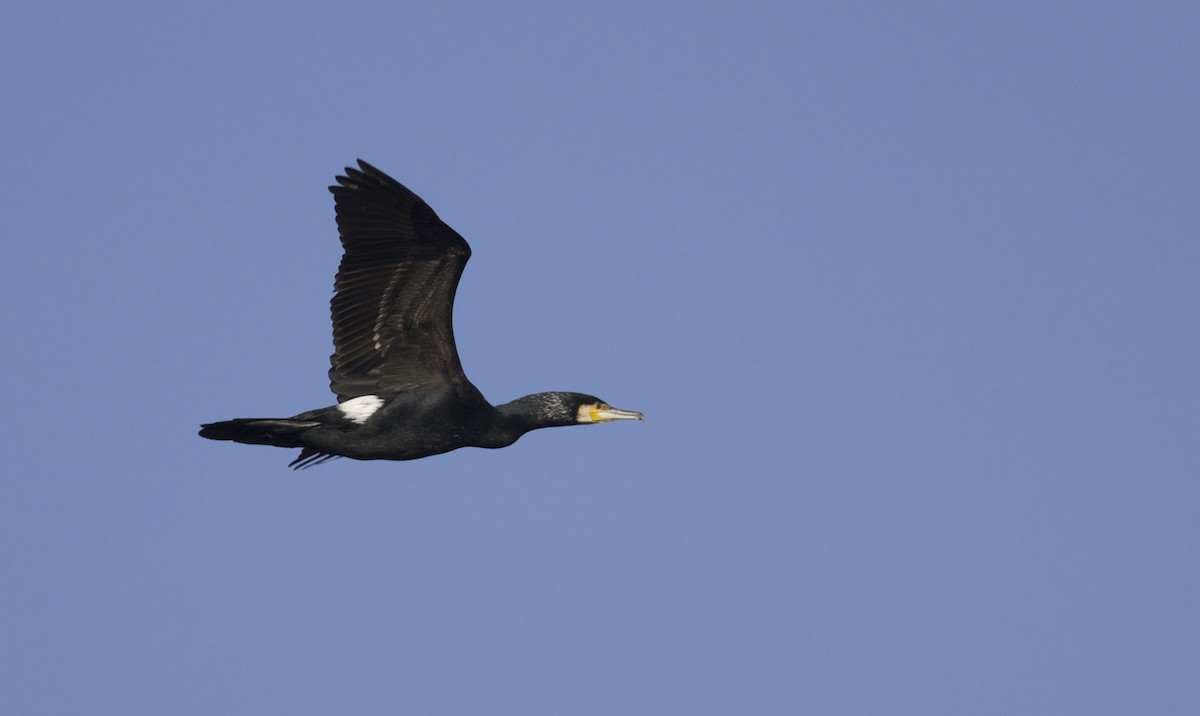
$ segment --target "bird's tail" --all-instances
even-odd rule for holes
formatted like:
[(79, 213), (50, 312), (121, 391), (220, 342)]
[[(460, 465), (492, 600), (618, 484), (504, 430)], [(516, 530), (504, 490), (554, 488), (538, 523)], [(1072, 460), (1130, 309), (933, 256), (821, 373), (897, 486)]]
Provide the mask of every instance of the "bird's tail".
[(242, 418), (201, 425), (199, 435), (208, 439), (233, 441), (246, 444), (267, 445), (290, 448), (295, 447), (305, 447), (300, 436), (308, 430), (321, 424), (312, 421), (283, 418), (260, 419), (254, 418)]

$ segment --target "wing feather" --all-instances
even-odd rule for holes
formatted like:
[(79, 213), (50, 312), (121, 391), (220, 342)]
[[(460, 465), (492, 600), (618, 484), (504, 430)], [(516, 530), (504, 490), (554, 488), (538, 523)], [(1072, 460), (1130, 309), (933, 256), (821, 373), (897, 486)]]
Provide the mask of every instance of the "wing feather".
[(330, 190), (334, 194), (338, 229), (344, 249), (331, 304), (334, 344), (330, 372), (331, 388), (341, 402), (366, 394), (386, 396), (411, 387), (440, 382), (466, 383), (457, 353), (452, 326), (453, 302), (459, 279), (471, 252), (468, 243), (411, 190), (360, 159), (358, 169), (349, 167)]

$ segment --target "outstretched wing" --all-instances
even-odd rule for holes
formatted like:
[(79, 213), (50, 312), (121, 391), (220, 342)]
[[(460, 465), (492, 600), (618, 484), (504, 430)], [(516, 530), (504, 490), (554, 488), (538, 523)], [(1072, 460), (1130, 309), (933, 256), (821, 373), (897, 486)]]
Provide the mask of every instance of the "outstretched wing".
[(362, 160), (358, 160), (359, 169), (349, 168), (330, 189), (335, 199), (337, 223), (344, 253), (335, 281), (335, 295), (331, 302), (335, 352), (331, 355), (330, 386), (340, 402), (366, 394), (386, 396), (424, 385), (465, 381), (453, 337), (452, 312), (457, 285), (471, 252), (466, 240), (443, 222), (427, 204), (407, 188)]

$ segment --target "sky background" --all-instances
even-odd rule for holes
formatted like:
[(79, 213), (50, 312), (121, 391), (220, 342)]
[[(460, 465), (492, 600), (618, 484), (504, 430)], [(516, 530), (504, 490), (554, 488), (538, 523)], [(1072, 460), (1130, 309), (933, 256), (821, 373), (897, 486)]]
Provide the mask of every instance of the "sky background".
[[(1200, 707), (1200, 332), (1200, 10), (1194, 2), (810, 3), (785, 2), (427, 3), (46, 3), (8, 3), (0, 13), (3, 370), (8, 377), (0, 487), (0, 712), (7, 714), (622, 714), (1195, 714)], [(468, 449), (408, 463), (336, 461), (298, 473), (285, 468), (297, 451), (202, 441), (201, 421), (290, 415), (328, 404), (329, 298), (340, 251), (327, 184), (359, 156), (410, 186), (473, 245), (454, 315), (463, 366), (493, 403), (542, 390), (579, 390), (646, 414), (646, 423), (538, 431), (502, 451)]]

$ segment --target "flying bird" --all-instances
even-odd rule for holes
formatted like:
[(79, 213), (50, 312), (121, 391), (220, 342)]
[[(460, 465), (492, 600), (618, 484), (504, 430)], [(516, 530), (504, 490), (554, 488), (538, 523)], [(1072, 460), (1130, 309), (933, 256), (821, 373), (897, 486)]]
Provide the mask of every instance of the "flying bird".
[(364, 460), (412, 460), (465, 447), (500, 448), (510, 445), (527, 432), (541, 428), (644, 418), (640, 412), (617, 409), (592, 395), (570, 392), (541, 392), (494, 407), (466, 377), (457, 354), (451, 319), (456, 288), (471, 253), (468, 243), (412, 191), (361, 159), (357, 169), (349, 167), (330, 189), (334, 197), (337, 224), (344, 251), (336, 278), (331, 306), (334, 346), (328, 378), (338, 404), (285, 418), (242, 418), (201, 425), (202, 438), (302, 449), (290, 467), (308, 467), (338, 456)]

